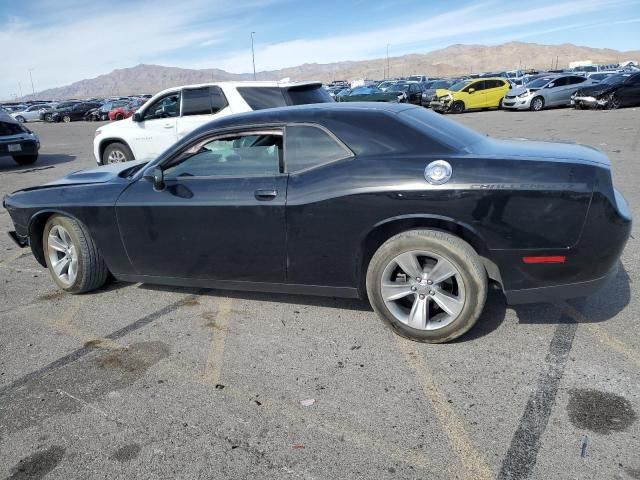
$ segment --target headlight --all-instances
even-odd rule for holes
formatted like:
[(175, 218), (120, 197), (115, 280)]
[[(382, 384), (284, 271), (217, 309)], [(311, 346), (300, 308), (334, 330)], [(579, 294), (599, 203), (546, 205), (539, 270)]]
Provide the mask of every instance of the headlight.
[(516, 96), (519, 98), (521, 98), (529, 96), (532, 93), (528, 90)]
[(442, 96), (440, 99), (444, 101), (447, 101), (452, 99), (452, 96), (449, 94), (445, 94), (447, 95)]

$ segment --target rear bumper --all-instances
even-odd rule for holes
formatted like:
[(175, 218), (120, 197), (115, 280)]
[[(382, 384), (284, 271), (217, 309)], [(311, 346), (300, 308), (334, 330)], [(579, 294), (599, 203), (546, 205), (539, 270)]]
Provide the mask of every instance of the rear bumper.
[(593, 280), (568, 284), (543, 287), (508, 291), (503, 292), (509, 305), (544, 302), (552, 302), (561, 300), (588, 296), (596, 292), (602, 288), (617, 275), (618, 265), (617, 263), (611, 271), (603, 276)]

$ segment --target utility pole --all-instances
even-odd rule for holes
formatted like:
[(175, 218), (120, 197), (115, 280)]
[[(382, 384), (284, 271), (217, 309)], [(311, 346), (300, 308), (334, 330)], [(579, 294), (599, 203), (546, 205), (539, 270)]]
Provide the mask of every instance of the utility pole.
[(32, 89), (32, 94), (35, 95), (34, 82), (33, 84), (32, 71), (35, 69), (33, 68), (29, 69), (28, 68), (31, 83)]
[(389, 44), (387, 44), (386, 54), (387, 66), (387, 78), (391, 79), (389, 64)]
[(252, 54), (253, 72), (253, 76), (254, 82), (256, 79), (255, 58), (254, 47), (254, 36), (255, 32), (252, 31), (251, 34), (251, 44)]
[(21, 84), (22, 83), (18, 82), (19, 90), (20, 94), (20, 98), (24, 97), (23, 96)]
[(556, 63), (555, 68), (557, 71), (558, 67), (558, 56), (556, 56)]

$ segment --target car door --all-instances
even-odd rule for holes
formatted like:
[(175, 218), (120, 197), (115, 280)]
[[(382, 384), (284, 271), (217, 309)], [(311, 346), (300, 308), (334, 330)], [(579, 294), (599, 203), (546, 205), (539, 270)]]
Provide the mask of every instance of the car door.
[(558, 99), (562, 101), (562, 105), (570, 105), (571, 97), (575, 92), (581, 88), (594, 84), (594, 82), (586, 77), (578, 76), (577, 75), (568, 77), (567, 86), (563, 91), (563, 97)]
[(486, 94), (485, 90), (486, 86), (486, 82), (483, 80), (474, 82), (463, 90), (468, 93), (464, 101), (466, 108), (472, 109), (479, 108), (483, 108), (486, 104)]
[(136, 130), (132, 136), (131, 146), (136, 159), (145, 160), (152, 160), (177, 141), (176, 129), (177, 121), (180, 111), (180, 91), (176, 90), (168, 93), (157, 99), (140, 112), (140, 121), (134, 122)]
[(504, 87), (505, 83), (501, 80), (486, 80), (485, 83), (486, 88), (485, 89), (486, 102), (485, 107), (497, 107), (500, 101), (504, 95)]
[(415, 104), (420, 104), (421, 96), (421, 89), (419, 85), (415, 84), (410, 84), (408, 90), (407, 95), (408, 93), (408, 103)]
[(217, 86), (207, 86), (198, 88), (186, 88), (182, 90), (181, 110), (181, 114), (177, 120), (177, 139), (180, 139), (198, 127), (215, 119), (232, 113), (230, 106), (221, 88)]
[(624, 83), (617, 89), (616, 94), (620, 101), (621, 105), (626, 106), (636, 105), (640, 104), (640, 74), (635, 74), (624, 81)]
[(285, 207), (287, 178), (283, 171), (282, 129), (261, 128), (210, 136), (185, 146), (179, 153), (162, 165), (164, 184), (160, 190), (144, 178), (139, 179), (123, 192), (116, 204), (118, 223), (127, 253), (136, 271), (141, 275), (156, 277), (228, 281), (283, 282), (285, 278)]
[(545, 106), (554, 106), (561, 105), (563, 101), (564, 95), (568, 87), (568, 77), (559, 77), (555, 79), (545, 87), (546, 91), (545, 92)]

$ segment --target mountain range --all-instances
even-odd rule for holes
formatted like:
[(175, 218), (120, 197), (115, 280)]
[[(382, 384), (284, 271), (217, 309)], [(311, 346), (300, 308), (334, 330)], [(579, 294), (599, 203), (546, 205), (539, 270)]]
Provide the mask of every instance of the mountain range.
[[(525, 68), (544, 69), (565, 68), (573, 61), (587, 61), (604, 64), (630, 60), (640, 60), (640, 50), (624, 51), (577, 46), (572, 44), (548, 45), (519, 42), (511, 42), (499, 45), (475, 45), (457, 44), (423, 54), (412, 54), (388, 58), (390, 78), (416, 74), (427, 75), (431, 77)], [(50, 89), (26, 96), (21, 100), (79, 98), (154, 93), (171, 86), (230, 80), (252, 80), (254, 75), (249, 73), (236, 74), (213, 68), (198, 70), (156, 65), (141, 64), (134, 67), (119, 69), (95, 78), (82, 80), (69, 85)], [(316, 80), (327, 82), (334, 80), (377, 79), (384, 78), (387, 66), (387, 58), (369, 60), (347, 61), (325, 64), (310, 63), (278, 70), (257, 72), (257, 80), (277, 80), (288, 78), (295, 81)]]

